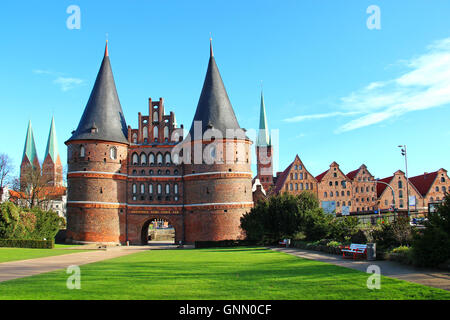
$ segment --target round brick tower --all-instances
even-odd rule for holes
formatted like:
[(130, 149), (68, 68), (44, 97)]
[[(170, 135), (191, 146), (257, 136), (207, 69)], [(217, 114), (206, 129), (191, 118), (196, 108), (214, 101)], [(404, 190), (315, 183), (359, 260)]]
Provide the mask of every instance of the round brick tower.
[(211, 46), (208, 68), (198, 105), (188, 137), (184, 142), (183, 156), (184, 162), (185, 203), (184, 208), (185, 220), (185, 239), (188, 244), (197, 241), (212, 241), (243, 238), (245, 236), (240, 227), (240, 217), (253, 206), (252, 197), (250, 150), (251, 142), (245, 135), (245, 130), (240, 128), (230, 102), (215, 60)]
[(74, 242), (117, 243), (124, 240), (124, 231), (120, 229), (120, 221), (124, 221), (126, 206), (126, 168), (128, 147), (127, 128), (117, 93), (108, 55), (108, 45), (106, 44), (105, 54), (91, 94), (77, 129), (72, 133), (72, 137), (64, 143), (68, 146), (68, 169), (67, 180), (68, 188), (67, 211), (67, 242)]

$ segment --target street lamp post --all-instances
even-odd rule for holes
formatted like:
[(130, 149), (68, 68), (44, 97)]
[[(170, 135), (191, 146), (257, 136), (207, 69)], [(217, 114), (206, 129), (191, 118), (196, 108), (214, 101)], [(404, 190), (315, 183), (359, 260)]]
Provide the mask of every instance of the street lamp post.
[(409, 180), (408, 176), (407, 157), (407, 150), (406, 145), (400, 145), (397, 147), (401, 148), (401, 153), (405, 158), (405, 167), (406, 173), (405, 171), (407, 183), (407, 206), (408, 218), (410, 217), (410, 213), (409, 198)]
[[(389, 184), (385, 182), (381, 181), (379, 181), (379, 179), (374, 180), (376, 181), (371, 181), (377, 184), (378, 183), (383, 184), (387, 186), (391, 189), (392, 193), (392, 198), (393, 200), (392, 205), (394, 213), (394, 220), (395, 218), (395, 192), (392, 186)], [(381, 200), (380, 200), (378, 208), (379, 214), (381, 217)]]

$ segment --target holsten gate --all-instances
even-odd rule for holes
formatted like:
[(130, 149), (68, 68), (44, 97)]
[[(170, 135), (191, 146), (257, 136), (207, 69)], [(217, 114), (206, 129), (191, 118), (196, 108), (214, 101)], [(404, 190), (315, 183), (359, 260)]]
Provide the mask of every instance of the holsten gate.
[(106, 43), (104, 57), (92, 91), (78, 126), (66, 143), (68, 150), (68, 161), (67, 242), (129, 243), (134, 244), (147, 243), (148, 224), (155, 219), (165, 219), (175, 228), (175, 241), (189, 243), (214, 240), (237, 239), (244, 237), (240, 224), (240, 217), (252, 207), (251, 141), (240, 127), (230, 102), (218, 69), (211, 46), (208, 68), (198, 104), (189, 133), (183, 138), (183, 126), (177, 127), (174, 113), (165, 114), (163, 98), (156, 101), (148, 100), (148, 115), (138, 114), (138, 128), (134, 129), (127, 125), (117, 93)]

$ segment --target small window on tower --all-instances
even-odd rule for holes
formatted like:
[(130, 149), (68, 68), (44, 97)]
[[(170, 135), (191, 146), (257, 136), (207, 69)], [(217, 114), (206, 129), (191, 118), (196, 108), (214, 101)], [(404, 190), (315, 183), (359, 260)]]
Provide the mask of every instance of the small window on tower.
[(110, 150), (110, 157), (112, 160), (116, 160), (117, 158), (117, 148), (115, 147), (111, 147)]
[(80, 148), (80, 157), (85, 157), (85, 148), (86, 147), (82, 146)]

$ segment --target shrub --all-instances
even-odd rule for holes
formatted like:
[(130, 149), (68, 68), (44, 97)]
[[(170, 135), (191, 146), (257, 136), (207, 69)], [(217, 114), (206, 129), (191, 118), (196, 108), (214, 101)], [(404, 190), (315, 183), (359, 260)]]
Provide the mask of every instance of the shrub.
[(306, 211), (318, 208), (319, 203), (314, 194), (305, 192), (297, 196), (285, 193), (280, 195), (274, 195), (267, 200), (258, 202), (255, 207), (241, 217), (241, 227), (245, 232), (248, 240), (252, 240), (261, 241), (265, 243), (275, 243), (284, 238), (293, 238), (301, 229), (302, 222)]
[(301, 231), (305, 234), (306, 240), (310, 241), (314, 241), (318, 240), (325, 239), (330, 235), (330, 225), (333, 218), (331, 215), (324, 213), (323, 208), (314, 208), (316, 209), (309, 210), (305, 212), (302, 220)]
[(58, 214), (52, 211), (45, 211), (38, 208), (28, 209), (23, 209), (10, 202), (5, 202), (0, 205), (0, 239), (7, 239), (11, 240), (16, 239), (53, 239), (58, 231), (64, 226), (64, 219), (58, 216)]
[(412, 245), (412, 256), (414, 264), (420, 266), (436, 266), (447, 261), (450, 257), (450, 194), (447, 193), (442, 204), (439, 205), (435, 213), (429, 213), (428, 217), (428, 221), (425, 222), (425, 228), (422, 233), (418, 233), (414, 235), (414, 239)]
[(346, 236), (350, 238), (359, 231), (358, 227), (359, 221), (357, 217), (338, 217), (340, 218), (335, 218), (331, 221), (330, 228), (331, 238), (332, 238), (338, 241), (345, 241)]
[(49, 249), (53, 249), (54, 247), (54, 241), (52, 240), (33, 240), (25, 239), (27, 240), (21, 239), (0, 239), (0, 247), (26, 248), (36, 248)]

